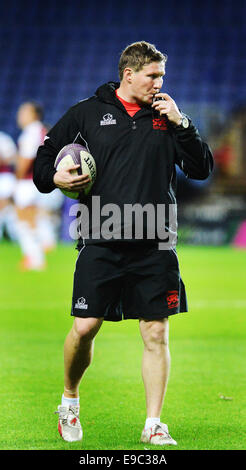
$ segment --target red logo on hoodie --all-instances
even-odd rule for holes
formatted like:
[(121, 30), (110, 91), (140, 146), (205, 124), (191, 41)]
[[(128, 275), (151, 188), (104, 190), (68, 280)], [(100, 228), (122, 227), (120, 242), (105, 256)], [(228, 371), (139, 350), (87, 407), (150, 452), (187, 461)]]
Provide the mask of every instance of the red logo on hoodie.
[(165, 117), (160, 117), (162, 118), (153, 118), (153, 129), (158, 130), (167, 130), (167, 121)]

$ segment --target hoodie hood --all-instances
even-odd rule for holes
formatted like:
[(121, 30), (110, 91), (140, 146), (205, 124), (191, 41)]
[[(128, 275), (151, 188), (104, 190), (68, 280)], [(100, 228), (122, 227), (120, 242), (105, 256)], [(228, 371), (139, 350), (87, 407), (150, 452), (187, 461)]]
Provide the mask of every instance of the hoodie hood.
[[(120, 82), (116, 82), (110, 81), (105, 84), (101, 85), (96, 91), (95, 95), (102, 101), (106, 103), (113, 104), (119, 107), (125, 111), (126, 113), (126, 111), (123, 105), (118, 99), (114, 91), (120, 87)], [(142, 112), (148, 112), (148, 114), (151, 110), (151, 106), (146, 104), (141, 104)]]
[(114, 82), (110, 81), (105, 84), (101, 85), (96, 91), (95, 95), (102, 101), (109, 103), (114, 103), (118, 102), (118, 99), (116, 98), (115, 91), (118, 87), (119, 89), (120, 83), (118, 82)]

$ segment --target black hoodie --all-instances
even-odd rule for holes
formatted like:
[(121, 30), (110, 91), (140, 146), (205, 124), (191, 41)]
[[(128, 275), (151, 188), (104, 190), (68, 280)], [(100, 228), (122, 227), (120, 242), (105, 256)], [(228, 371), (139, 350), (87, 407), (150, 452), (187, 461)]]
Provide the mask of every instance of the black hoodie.
[(211, 152), (208, 146), (201, 138), (197, 130), (189, 118), (190, 124), (188, 129), (178, 128), (171, 124), (166, 117), (154, 116), (153, 109), (150, 105), (143, 106), (132, 118), (127, 112), (116, 96), (115, 89), (119, 88), (119, 83), (110, 82), (98, 88), (95, 95), (78, 103), (70, 108), (67, 112), (48, 133), (44, 143), (38, 150), (34, 166), (34, 182), (40, 192), (46, 193), (56, 189), (53, 180), (54, 172), (54, 161), (61, 148), (67, 144), (74, 142), (86, 145), (96, 161), (97, 171), (97, 177), (86, 203), (90, 210), (92, 196), (100, 196), (101, 207), (107, 204), (116, 204), (121, 208), (126, 204), (139, 204), (144, 205), (150, 203), (155, 206), (159, 204), (175, 204), (176, 177), (175, 164), (177, 164), (188, 178), (199, 179), (206, 179), (212, 171), (213, 165), (213, 160)]

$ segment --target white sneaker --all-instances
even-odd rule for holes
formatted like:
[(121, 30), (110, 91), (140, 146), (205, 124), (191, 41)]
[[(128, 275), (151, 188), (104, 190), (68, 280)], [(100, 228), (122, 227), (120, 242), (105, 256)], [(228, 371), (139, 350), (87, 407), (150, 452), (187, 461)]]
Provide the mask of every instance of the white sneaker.
[(158, 423), (149, 428), (143, 430), (141, 437), (140, 442), (148, 443), (156, 445), (177, 445), (177, 442), (173, 439), (172, 438), (168, 432), (168, 428), (166, 424), (162, 423)]
[(62, 438), (66, 441), (71, 442), (78, 441), (82, 440), (83, 434), (81, 424), (79, 418), (79, 405), (75, 406), (71, 406), (58, 405), (58, 409), (55, 413), (59, 415), (58, 426), (58, 430)]

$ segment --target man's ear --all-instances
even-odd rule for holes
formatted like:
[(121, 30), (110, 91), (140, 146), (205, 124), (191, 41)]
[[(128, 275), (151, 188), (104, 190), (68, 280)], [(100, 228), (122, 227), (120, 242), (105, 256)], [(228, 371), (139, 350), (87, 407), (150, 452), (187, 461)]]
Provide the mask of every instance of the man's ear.
[(126, 67), (124, 70), (124, 77), (127, 82), (128, 83), (132, 83), (133, 69), (129, 67)]

